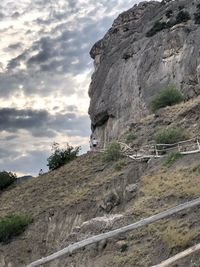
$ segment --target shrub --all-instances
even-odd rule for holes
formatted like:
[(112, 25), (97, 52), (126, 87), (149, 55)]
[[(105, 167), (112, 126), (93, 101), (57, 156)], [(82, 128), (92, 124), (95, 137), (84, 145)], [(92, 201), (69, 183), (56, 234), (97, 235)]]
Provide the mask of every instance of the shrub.
[(131, 132), (127, 134), (126, 133), (125, 140), (126, 138), (126, 142), (130, 143), (130, 142), (135, 140), (137, 138), (135, 134)]
[(49, 170), (54, 170), (62, 166), (76, 158), (80, 150), (80, 147), (76, 147), (76, 148), (73, 147), (68, 144), (67, 143), (66, 148), (60, 148), (59, 144), (58, 143), (54, 143), (52, 147), (53, 154), (47, 159), (48, 163), (47, 165), (49, 168)]
[(174, 162), (183, 156), (180, 152), (172, 152), (168, 154), (164, 159), (163, 165), (169, 167), (174, 164)]
[(129, 244), (125, 243), (121, 245), (120, 250), (122, 253), (127, 251), (128, 249), (128, 245)]
[(156, 21), (152, 28), (146, 33), (146, 37), (150, 37), (154, 36), (154, 35), (162, 30), (167, 28), (167, 26), (166, 22), (164, 22)]
[(169, 10), (167, 10), (166, 15), (167, 18), (170, 18), (172, 16), (173, 12), (171, 9)]
[(0, 190), (1, 190), (7, 187), (13, 183), (14, 182), (15, 182), (17, 177), (16, 176), (16, 175), (10, 172), (9, 172), (4, 171), (0, 172)]
[(184, 98), (183, 96), (175, 87), (171, 86), (162, 90), (152, 101), (150, 107), (151, 111), (154, 112), (159, 109), (167, 106), (171, 106), (181, 102), (185, 99)]
[(115, 161), (121, 158), (122, 156), (122, 155), (120, 146), (121, 145), (116, 142), (111, 142), (113, 143), (108, 144), (104, 152), (102, 157), (103, 161), (107, 162), (114, 161)]
[(191, 19), (190, 14), (186, 11), (181, 11), (177, 14), (176, 19), (176, 24), (183, 23), (181, 22), (186, 22)]
[(184, 131), (183, 129), (177, 128), (167, 128), (169, 129), (162, 130), (155, 134), (154, 139), (157, 144), (172, 144), (176, 143), (180, 141), (186, 140), (188, 137), (188, 136)]
[(1, 218), (0, 219), (0, 243), (7, 243), (15, 236), (17, 236), (21, 234), (26, 229), (27, 225), (31, 223), (32, 221), (32, 219), (30, 215), (20, 214), (14, 214)]
[(121, 171), (126, 165), (126, 161), (125, 160), (121, 160), (119, 161), (115, 164), (114, 169), (117, 171)]

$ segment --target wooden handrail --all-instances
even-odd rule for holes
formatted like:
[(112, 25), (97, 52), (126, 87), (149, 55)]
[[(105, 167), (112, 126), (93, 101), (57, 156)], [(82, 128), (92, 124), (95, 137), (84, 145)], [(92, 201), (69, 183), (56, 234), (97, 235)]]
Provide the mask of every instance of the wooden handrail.
[(194, 246), (180, 253), (179, 253), (172, 257), (164, 261), (157, 265), (151, 266), (154, 267), (167, 267), (171, 266), (171, 264), (175, 263), (175, 262), (188, 256), (200, 250), (200, 244), (198, 244)]
[[(136, 160), (138, 159), (147, 158), (153, 158), (151, 157), (159, 158), (163, 156), (161, 155), (163, 152), (167, 152), (171, 150), (177, 149), (178, 151), (179, 152), (184, 155), (197, 153), (200, 152), (200, 144), (199, 135), (198, 135), (194, 138), (190, 139), (176, 143), (170, 144), (155, 144), (143, 146), (136, 152), (135, 153), (137, 154), (130, 154), (134, 152), (134, 148), (132, 148), (125, 143), (121, 142), (118, 142), (122, 148), (123, 150), (123, 146), (127, 151), (123, 152), (126, 156)], [(191, 141), (195, 142), (193, 144), (197, 145), (198, 149), (197, 148), (195, 151), (193, 147), (192, 150), (186, 151), (181, 151), (182, 145), (185, 144), (193, 142)], [(186, 145), (188, 146), (184, 146), (184, 148), (188, 148), (192, 146)], [(162, 146), (165, 147), (162, 149), (158, 148)]]

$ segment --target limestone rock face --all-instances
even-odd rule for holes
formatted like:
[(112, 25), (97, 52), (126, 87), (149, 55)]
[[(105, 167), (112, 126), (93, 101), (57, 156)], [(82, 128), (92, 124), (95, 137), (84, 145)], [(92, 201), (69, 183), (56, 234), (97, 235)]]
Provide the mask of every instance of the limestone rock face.
[[(90, 54), (94, 61), (94, 65), (95, 69), (92, 78), (89, 90), (89, 95), (91, 100), (89, 110), (91, 121), (93, 135), (99, 140), (102, 145), (113, 138), (117, 138), (125, 132), (131, 124), (136, 122), (144, 116), (150, 113), (149, 106), (152, 99), (163, 87), (170, 85), (175, 85), (184, 95), (186, 99), (194, 97), (200, 93), (200, 59), (199, 55), (200, 31), (200, 25), (194, 23), (194, 15), (198, 10), (197, 6), (198, 1), (185, 0), (169, 1), (158, 2), (156, 1), (143, 2), (124, 12), (115, 20), (111, 28), (106, 34), (103, 39), (97, 42), (91, 50)], [(146, 33), (152, 28), (156, 21), (168, 23), (176, 20), (177, 15), (181, 12), (188, 12), (191, 18), (188, 21), (178, 22), (167, 28), (160, 31), (151, 37), (146, 37)], [(165, 14), (171, 13), (170, 17)]]

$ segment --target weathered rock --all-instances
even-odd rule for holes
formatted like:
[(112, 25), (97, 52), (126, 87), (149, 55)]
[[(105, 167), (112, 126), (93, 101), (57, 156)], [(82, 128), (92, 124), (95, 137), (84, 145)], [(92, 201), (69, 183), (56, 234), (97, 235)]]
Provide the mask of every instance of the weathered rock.
[(99, 205), (101, 209), (105, 210), (106, 212), (110, 212), (114, 207), (120, 204), (120, 199), (119, 195), (115, 192), (112, 192), (108, 194), (100, 204), (101, 205)]
[[(186, 99), (194, 97), (200, 93), (200, 59), (199, 54), (200, 26), (194, 23), (194, 13), (197, 12), (197, 1), (181, 0), (175, 1), (165, 1), (159, 2), (155, 1), (147, 2), (143, 2), (124, 12), (115, 20), (111, 28), (107, 33), (102, 40), (98, 41), (93, 47), (90, 54), (94, 61), (95, 70), (92, 79), (89, 91), (89, 95), (91, 99), (89, 112), (92, 123), (92, 130), (94, 135), (98, 138), (102, 145), (107, 141), (113, 138), (118, 138), (122, 133), (126, 131), (130, 124), (136, 122), (142, 117), (149, 114), (149, 105), (153, 97), (165, 86), (172, 84), (182, 91)], [(186, 22), (180, 23), (159, 32), (151, 37), (146, 37), (146, 33), (150, 30), (156, 21), (167, 22), (171, 20), (175, 21), (176, 16), (180, 11), (180, 6), (185, 7), (181, 10), (189, 12), (191, 19)], [(173, 11), (171, 18), (167, 18), (166, 14), (169, 9)]]

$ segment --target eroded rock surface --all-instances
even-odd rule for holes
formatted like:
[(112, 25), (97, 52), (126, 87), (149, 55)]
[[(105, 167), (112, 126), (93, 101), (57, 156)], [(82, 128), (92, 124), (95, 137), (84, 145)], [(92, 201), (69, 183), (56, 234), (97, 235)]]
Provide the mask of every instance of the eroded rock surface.
[[(180, 0), (182, 1), (165, 1), (165, 4), (157, 1), (143, 2), (124, 12), (115, 20), (111, 28), (106, 34), (103, 39), (97, 42), (90, 51), (91, 56), (94, 60), (95, 69), (89, 90), (89, 95), (91, 99), (89, 111), (92, 124), (92, 130), (94, 135), (98, 138), (102, 145), (113, 138), (117, 138), (126, 131), (130, 124), (138, 121), (140, 118), (149, 114), (149, 105), (153, 96), (157, 95), (162, 88), (168, 85), (174, 85), (183, 92), (186, 99), (194, 97), (200, 93), (200, 88), (199, 84), (200, 74), (199, 44), (200, 40), (200, 25), (194, 23), (194, 14), (197, 10), (198, 1)], [(171, 27), (162, 30), (151, 37), (146, 37), (146, 33), (150, 30), (156, 21), (168, 23), (175, 20), (180, 11), (188, 12), (191, 18), (186, 22), (178, 23)], [(173, 11), (169, 19), (166, 15), (168, 11)]]

